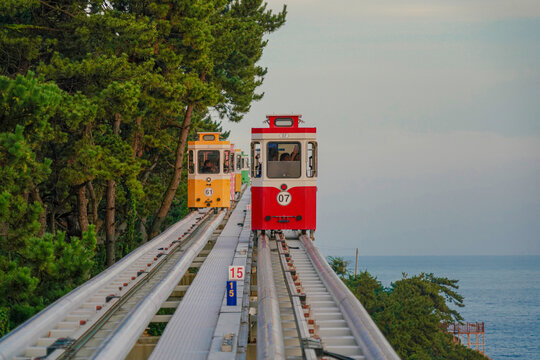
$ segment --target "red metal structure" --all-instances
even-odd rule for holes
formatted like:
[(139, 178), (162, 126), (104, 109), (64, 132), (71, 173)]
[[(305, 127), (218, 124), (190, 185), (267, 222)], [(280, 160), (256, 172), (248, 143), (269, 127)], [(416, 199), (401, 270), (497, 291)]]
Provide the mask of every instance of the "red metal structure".
[(252, 230), (316, 230), (317, 154), (316, 127), (300, 127), (301, 115), (267, 115), (268, 128), (252, 128), (251, 152), (252, 204)]

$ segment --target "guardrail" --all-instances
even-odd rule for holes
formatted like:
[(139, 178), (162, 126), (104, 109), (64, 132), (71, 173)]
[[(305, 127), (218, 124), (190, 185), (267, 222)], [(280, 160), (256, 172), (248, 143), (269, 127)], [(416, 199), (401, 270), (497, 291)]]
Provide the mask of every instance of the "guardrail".
[(261, 235), (258, 240), (257, 270), (258, 292), (257, 336), (257, 359), (285, 359), (285, 349), (282, 332), (278, 295), (275, 288), (268, 237), (265, 235)]
[(226, 211), (221, 211), (220, 215), (215, 218), (207, 227), (204, 232), (184, 253), (174, 266), (173, 270), (166, 275), (142, 301), (117, 330), (94, 356), (93, 359), (121, 359), (126, 358), (144, 330), (153, 317), (170, 295), (195, 258), (204, 247), (212, 235), (214, 231), (222, 221), (225, 215)]
[(331, 268), (319, 250), (306, 235), (302, 235), (300, 238), (316, 269), (320, 275), (327, 289), (338, 303), (345, 317), (354, 336), (362, 348), (364, 354), (368, 360), (399, 360), (399, 357), (375, 324), (363, 306)]
[(43, 335), (56, 324), (64, 319), (65, 315), (80, 306), (101, 287), (108, 283), (133, 264), (141, 257), (158, 244), (171, 236), (180, 228), (184, 225), (193, 221), (200, 214), (193, 212), (183, 219), (170, 227), (161, 234), (149, 242), (141, 246), (109, 268), (59, 299), (15, 329), (0, 340), (0, 360), (9, 360), (16, 356), (27, 347), (33, 345), (38, 338)]
[[(317, 356), (315, 351), (313, 348), (309, 348), (310, 341), (313, 341), (310, 335), (308, 326), (299, 296), (291, 296), (291, 302), (297, 323), (297, 327), (303, 349), (305, 360), (316, 360)], [(291, 272), (288, 267), (288, 262), (283, 247), (283, 243), (280, 241), (276, 241), (282, 268), (284, 271), (285, 282), (291, 294), (295, 291), (296, 288), (294, 282)], [(285, 241), (283, 234), (279, 234), (279, 240)]]

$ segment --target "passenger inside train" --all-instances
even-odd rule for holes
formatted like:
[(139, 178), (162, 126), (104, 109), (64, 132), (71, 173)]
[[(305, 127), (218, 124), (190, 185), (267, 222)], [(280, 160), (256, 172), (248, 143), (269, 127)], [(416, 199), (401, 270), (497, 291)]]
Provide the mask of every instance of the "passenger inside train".
[(198, 172), (201, 174), (215, 174), (219, 173), (219, 150), (198, 150), (198, 158), (199, 156), (198, 163), (199, 167)]
[(290, 155), (287, 153), (282, 153), (280, 157), (280, 161), (290, 161), (291, 159)]
[(268, 172), (267, 176), (270, 178), (297, 178), (301, 176), (300, 155), (300, 144), (297, 142), (269, 142), (267, 150), (269, 155), (269, 159), (267, 165)]

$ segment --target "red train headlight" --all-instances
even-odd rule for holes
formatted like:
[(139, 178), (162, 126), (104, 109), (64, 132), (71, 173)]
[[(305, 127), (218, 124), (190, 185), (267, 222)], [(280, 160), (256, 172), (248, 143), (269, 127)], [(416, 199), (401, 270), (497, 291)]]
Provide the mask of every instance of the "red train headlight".
[(281, 190), (285, 191), (287, 189), (287, 185), (285, 184), (283, 184), (280, 186)]

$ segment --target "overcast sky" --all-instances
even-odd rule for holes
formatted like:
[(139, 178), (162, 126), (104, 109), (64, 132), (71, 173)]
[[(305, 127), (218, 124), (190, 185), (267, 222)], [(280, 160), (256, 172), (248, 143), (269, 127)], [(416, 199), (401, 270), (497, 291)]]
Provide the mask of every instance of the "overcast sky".
[(540, 0), (426, 0), (414, 1), (392, 0), (270, 0), (268, 5), (276, 10), (288, 3), (287, 23), (270, 37), (261, 62), (269, 71), (262, 88), (266, 96), (255, 104), (240, 124), (223, 124), (232, 131), (231, 140), (247, 150), (251, 127), (262, 127), (267, 113), (301, 113), (306, 126), (317, 126), (320, 153), (317, 244), (326, 255), (353, 255), (357, 246), (361, 255), (385, 255), (540, 254)]

